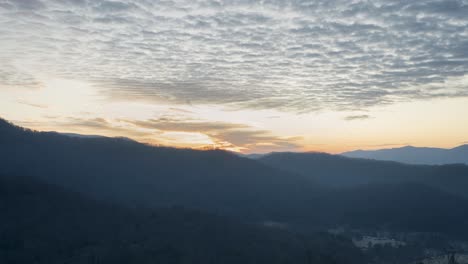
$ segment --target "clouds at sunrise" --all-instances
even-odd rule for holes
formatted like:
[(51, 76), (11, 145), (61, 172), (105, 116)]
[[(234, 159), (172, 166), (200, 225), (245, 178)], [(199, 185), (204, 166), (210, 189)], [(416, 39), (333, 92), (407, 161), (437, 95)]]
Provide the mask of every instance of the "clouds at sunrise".
[[(17, 0), (0, 2), (0, 115), (33, 128), (128, 137), (152, 143), (188, 147), (216, 146), (246, 152), (281, 150), (318, 150), (335, 152), (381, 144), (407, 144), (449, 147), (468, 140), (468, 120), (460, 120), (460, 113), (468, 113), (468, 1), (172, 1), (99, 1), (74, 0), (62, 1)], [(429, 138), (422, 131), (432, 126), (438, 131)], [(409, 122), (423, 118), (425, 113), (432, 113), (431, 121)], [(404, 133), (392, 133), (391, 127), (397, 127)], [(459, 120), (452, 120), (452, 115), (458, 115)]]

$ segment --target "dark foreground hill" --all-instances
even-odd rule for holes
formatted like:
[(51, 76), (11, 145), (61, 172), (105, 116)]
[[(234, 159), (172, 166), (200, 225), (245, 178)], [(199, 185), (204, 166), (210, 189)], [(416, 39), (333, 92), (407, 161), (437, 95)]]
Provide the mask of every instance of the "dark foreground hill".
[(30, 178), (0, 176), (0, 263), (11, 264), (34, 263), (41, 264), (130, 263), (144, 264), (149, 263), (174, 264), (185, 263), (263, 263), (268, 264), (307, 263), (362, 263), (363, 255), (349, 240), (325, 234), (317, 234), (309, 237), (295, 235), (286, 231), (272, 228), (260, 227), (237, 223), (223, 217), (178, 208), (166, 209), (129, 209), (100, 203), (51, 185), (41, 183)]
[(73, 138), (56, 133), (44, 132), (35, 132), (14, 126), (4, 121), (0, 121), (0, 173), (11, 175), (25, 175), (37, 177), (48, 182), (60, 185), (101, 200), (112, 201), (133, 206), (161, 206), (182, 205), (193, 208), (205, 209), (242, 217), (248, 217), (252, 219), (281, 220), (301, 212), (317, 190), (316, 185), (304, 177), (281, 172), (252, 160), (223, 151), (200, 151), (185, 149), (154, 147), (123, 139), (111, 138)]
[(453, 194), (468, 197), (468, 166), (462, 164), (442, 165), (438, 166), (420, 165), (412, 165), (393, 162), (351, 158), (323, 153), (273, 153), (257, 159), (262, 163), (275, 168), (291, 173), (296, 173), (322, 184), (329, 186), (342, 188), (345, 187), (355, 187), (363, 184), (378, 183), (420, 183)]
[(398, 184), (369, 184), (356, 187), (331, 191), (323, 198), (323, 202), (327, 208), (333, 208), (332, 212), (338, 214), (329, 218), (334, 219), (342, 226), (349, 226), (354, 228), (395, 231), (402, 232), (420, 232), (450, 234), (454, 237), (468, 239), (468, 205), (468, 201), (457, 196), (439, 191), (431, 187), (415, 183), (400, 183)]

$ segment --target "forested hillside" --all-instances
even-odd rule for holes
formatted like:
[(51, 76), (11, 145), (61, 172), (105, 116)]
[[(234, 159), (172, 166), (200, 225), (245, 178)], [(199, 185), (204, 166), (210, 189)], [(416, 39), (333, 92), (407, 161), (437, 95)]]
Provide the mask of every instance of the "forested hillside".
[(29, 178), (0, 176), (0, 263), (11, 264), (43, 264), (134, 263), (143, 264), (148, 263), (174, 264), (191, 263), (276, 263), (280, 264), (291, 263), (297, 264), (320, 263), (326, 264), (339, 263), (363, 263), (363, 254), (349, 240), (325, 234), (315, 234), (311, 236), (299, 236), (281, 229), (243, 224), (216, 215), (178, 208), (158, 209), (132, 209), (109, 205), (89, 199), (75, 193)]
[(182, 149), (154, 147), (123, 139), (107, 138), (81, 138), (64, 136), (57, 133), (29, 131), (2, 120), (0, 124), (0, 157), (2, 161), (0, 172), (5, 175), (27, 176), (71, 190), (85, 196), (118, 206), (155, 208), (177, 206), (214, 213), (252, 224), (272, 223), (295, 231), (307, 233), (342, 226), (379, 230), (426, 232), (438, 232), (458, 238), (467, 238), (468, 202), (459, 194), (466, 189), (466, 166), (413, 166), (390, 162), (378, 162), (321, 154), (277, 154), (266, 156), (258, 161), (240, 157), (224, 151), (201, 151)]
[(468, 192), (465, 191), (468, 187), (468, 166), (462, 164), (440, 165), (412, 165), (388, 161), (382, 161), (352, 158), (322, 153), (273, 153), (257, 159), (260, 162), (274, 168), (280, 169), (286, 172), (299, 174), (324, 185), (334, 187), (350, 187), (373, 183), (418, 183), (430, 186), (443, 191), (468, 198)]

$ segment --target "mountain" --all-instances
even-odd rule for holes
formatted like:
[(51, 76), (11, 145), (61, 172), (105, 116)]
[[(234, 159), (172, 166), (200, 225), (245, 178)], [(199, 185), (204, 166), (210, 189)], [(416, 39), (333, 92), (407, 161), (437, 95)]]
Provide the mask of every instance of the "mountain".
[(240, 154), (244, 157), (252, 159), (257, 159), (262, 157), (268, 154), (252, 153), (254, 154)]
[(0, 263), (28, 264), (33, 263), (41, 264), (128, 263), (148, 264), (153, 263), (172, 264), (187, 263), (278, 263), (320, 263), (324, 264), (341, 263), (360, 263), (364, 261), (362, 253), (352, 245), (350, 240), (325, 234), (315, 234), (311, 236), (299, 236), (284, 230), (244, 224), (219, 216), (181, 208), (133, 209), (110, 205), (92, 200), (59, 187), (43, 183), (32, 178), (0, 176)]
[[(108, 138), (108, 137), (100, 135), (89, 135), (85, 134), (69, 133), (61, 133), (53, 131), (50, 132), (52, 133), (56, 133), (67, 136), (74, 138)], [(113, 138), (130, 141), (134, 141), (134, 140), (127, 137), (113, 137)]]
[(359, 150), (342, 153), (341, 155), (354, 158), (364, 158), (369, 159), (393, 161), (411, 164), (419, 164), (436, 165), (462, 163), (468, 164), (468, 145), (462, 145), (451, 149), (435, 148), (415, 147), (409, 146), (397, 148), (374, 150)]
[[(384, 226), (396, 231), (409, 229), (403, 222), (415, 223), (422, 221), (420, 215), (431, 215), (432, 225), (410, 226), (414, 232), (442, 232), (452, 236), (466, 236), (464, 232), (453, 231), (466, 229), (466, 223), (460, 222), (459, 215), (468, 220), (468, 214), (462, 209), (459, 214), (452, 214), (450, 209), (454, 203), (460, 208), (468, 208), (462, 195), (466, 195), (467, 165), (434, 166), (407, 165), (393, 162), (372, 161), (322, 154), (302, 154), (280, 153), (267, 155), (257, 160), (248, 159), (223, 151), (203, 151), (156, 147), (117, 138), (76, 138), (48, 132), (37, 132), (17, 127), (5, 121), (0, 121), (0, 174), (18, 176), (25, 175), (78, 193), (89, 198), (123, 207), (136, 208), (140, 207), (153, 208), (177, 206), (214, 213), (252, 224), (264, 223), (303, 233), (349, 224), (362, 228), (380, 229)], [(392, 208), (390, 217), (379, 217), (380, 211), (374, 209), (392, 205), (391, 200), (396, 206)], [(403, 199), (395, 199), (395, 190), (405, 190), (397, 196), (415, 200), (410, 203)], [(431, 207), (427, 202), (442, 205)]]
[(95, 135), (89, 135), (73, 133), (59, 133), (59, 134), (71, 137), (80, 138), (102, 138), (105, 136)]
[(323, 185), (340, 188), (359, 186), (365, 184), (380, 183), (378, 184), (393, 183), (418, 183), (430, 186), (439, 190), (468, 198), (468, 194), (466, 190), (468, 187), (468, 166), (460, 164), (444, 165), (413, 165), (394, 162), (352, 158), (336, 155), (321, 153), (273, 153), (256, 160), (268, 166), (282, 170), (286, 172), (299, 174)]
[(284, 173), (253, 160), (241, 157), (231, 153), (219, 150), (209, 151), (156, 147), (117, 138), (76, 138), (48, 132), (37, 132), (17, 127), (5, 121), (0, 121), (0, 158), (2, 162), (0, 173), (11, 175), (26, 175), (39, 178), (47, 182), (59, 185), (92, 197), (96, 199), (121, 203), (131, 206), (162, 206), (181, 205), (192, 208), (210, 210), (229, 215), (248, 218), (255, 221), (281, 221), (303, 213), (303, 209), (314, 197), (314, 193), (320, 192), (321, 188), (305, 177), (295, 174)]

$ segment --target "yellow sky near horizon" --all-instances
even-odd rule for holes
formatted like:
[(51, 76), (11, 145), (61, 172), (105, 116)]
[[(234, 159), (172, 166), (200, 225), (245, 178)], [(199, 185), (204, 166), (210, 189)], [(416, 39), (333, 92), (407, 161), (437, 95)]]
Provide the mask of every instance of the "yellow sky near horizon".
[(0, 87), (0, 116), (19, 125), (38, 130), (128, 137), (140, 141), (160, 145), (197, 148), (215, 147), (247, 153), (277, 151), (318, 151), (337, 153), (357, 149), (374, 149), (396, 147), (407, 145), (449, 148), (468, 142), (468, 98), (444, 98), (424, 100), (417, 100), (367, 108), (360, 111), (344, 111), (322, 110), (314, 112), (300, 113), (272, 110), (230, 109), (225, 106), (213, 105), (169, 104), (162, 102), (154, 102), (111, 100), (98, 93), (95, 87), (87, 83), (73, 80), (53, 79), (44, 82), (42, 87), (34, 89), (22, 89), (7, 87)]
[(245, 153), (279, 151), (321, 151), (335, 153), (357, 149), (376, 149), (408, 145), (450, 148), (468, 142), (468, 16), (461, 15), (464, 6), (461, 1), (438, 0), (421, 3), (417, 1), (269, 1), (159, 1), (156, 5), (150, 1), (41, 1), (7, 1), (0, 9), (0, 116), (19, 125), (40, 130), (128, 137), (149, 144), (196, 148), (221, 148)]

